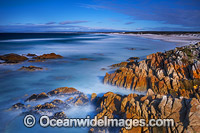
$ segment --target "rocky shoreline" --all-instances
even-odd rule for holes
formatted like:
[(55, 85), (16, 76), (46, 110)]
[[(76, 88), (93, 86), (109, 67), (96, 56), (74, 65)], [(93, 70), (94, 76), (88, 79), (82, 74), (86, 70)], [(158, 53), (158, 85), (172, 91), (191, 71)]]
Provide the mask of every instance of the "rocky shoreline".
[[(39, 115), (48, 115), (53, 117), (57, 116), (57, 119), (60, 113), (61, 117), (66, 116), (66, 114), (62, 111), (65, 111), (74, 106), (80, 106), (87, 105), (89, 102), (89, 100), (87, 96), (81, 92), (74, 88), (68, 87), (60, 87), (62, 88), (58, 88), (47, 93), (43, 92), (39, 94), (33, 94), (22, 102), (17, 103), (8, 109), (8, 111), (16, 111), (21, 110), (23, 114), (24, 113), (29, 113)], [(37, 103), (39, 100), (41, 104), (37, 104)], [(36, 105), (31, 105), (32, 103), (36, 103)], [(61, 100), (61, 99), (65, 99), (66, 100)]]
[[(84, 106), (90, 104), (94, 105), (96, 109), (96, 115), (98, 119), (103, 119), (104, 115), (110, 118), (136, 119), (145, 119), (147, 123), (151, 119), (174, 119), (176, 125), (172, 127), (134, 127), (129, 130), (125, 128), (117, 129), (102, 127), (104, 128), (91, 128), (89, 132), (94, 132), (92, 133), (101, 132), (110, 132), (115, 131), (124, 133), (133, 132), (196, 132), (200, 130), (200, 123), (199, 125), (200, 117), (200, 104), (197, 98), (192, 98), (188, 99), (184, 98), (174, 98), (171, 96), (163, 96), (159, 94), (156, 94), (149, 88), (146, 95), (140, 95), (132, 93), (128, 95), (121, 95), (110, 92), (105, 93), (104, 95), (100, 97), (93, 93), (90, 99), (83, 93), (74, 88), (66, 87), (62, 87), (51, 91), (47, 93), (43, 92), (39, 94), (34, 94), (29, 97), (22, 103), (17, 103), (7, 110), (10, 111), (17, 111), (21, 110), (23, 115), (24, 114), (47, 115), (54, 118), (59, 119), (63, 119), (68, 118), (65, 112), (69, 109), (75, 106)], [(34, 106), (31, 106), (30, 103), (40, 101), (41, 104), (38, 104)], [(61, 101), (59, 98), (66, 99)]]
[(113, 66), (121, 67), (111, 74), (107, 73), (106, 74), (103, 80), (104, 84), (109, 84), (128, 89), (139, 91), (147, 91), (148, 87), (152, 89), (154, 93), (163, 95), (170, 94), (175, 97), (179, 97), (181, 96), (189, 98), (195, 97), (199, 99), (200, 91), (199, 87), (200, 85), (200, 43), (181, 47), (178, 47), (173, 50), (167, 51), (163, 53), (159, 52), (154, 54), (148, 55), (146, 59), (139, 62), (133, 60), (129, 60), (129, 62), (122, 62)]
[[(95, 133), (98, 132), (120, 132), (124, 133), (139, 132), (196, 132), (200, 131), (200, 87), (200, 43), (181, 47), (168, 51), (162, 53), (160, 52), (154, 54), (148, 55), (146, 59), (138, 62), (139, 58), (137, 57), (131, 57), (126, 61), (121, 63), (110, 65), (111, 69), (119, 68), (113, 73), (106, 73), (104, 79), (104, 83), (136, 91), (146, 91), (146, 95), (141, 95), (133, 93), (126, 95), (120, 95), (112, 92), (108, 92), (100, 96), (95, 93), (92, 93), (91, 97), (88, 96), (74, 88), (70, 87), (63, 87), (55, 89), (46, 93), (44, 92), (37, 94), (33, 94), (20, 102), (15, 104), (8, 109), (8, 111), (17, 111), (21, 110), (23, 114), (47, 115), (54, 118), (61, 119), (68, 118), (67, 111), (75, 106), (81, 106), (94, 105), (98, 119), (103, 119), (104, 115), (110, 118), (135, 119), (145, 119), (146, 123), (151, 119), (174, 119), (175, 123), (175, 126), (161, 127), (134, 127), (129, 130), (125, 128), (110, 128), (106, 127), (100, 128), (90, 128), (89, 132)], [(23, 69), (35, 69), (35, 66), (23, 67)], [(40, 60), (46, 59), (46, 55), (43, 57), (36, 58)], [(36, 57), (32, 54), (28, 56)]]
[[(173, 98), (170, 96), (163, 96), (154, 94), (151, 89), (147, 91), (149, 92), (145, 95), (129, 94), (128, 96), (124, 96), (110, 92), (107, 93), (100, 97), (96, 103), (98, 115), (97, 113), (98, 120), (106, 116), (109, 118), (113, 118), (134, 119), (145, 119), (147, 123), (151, 119), (174, 119), (175, 123), (175, 127), (133, 127), (132, 129), (128, 130), (124, 128), (119, 129), (118, 133), (119, 132), (125, 133), (138, 132), (192, 132), (196, 132), (200, 131), (200, 108), (199, 110), (200, 105), (199, 101), (195, 98), (190, 99), (180, 98)], [(98, 128), (96, 128), (91, 130), (94, 132), (98, 132), (102, 130)], [(110, 133), (114, 129), (109, 129)]]

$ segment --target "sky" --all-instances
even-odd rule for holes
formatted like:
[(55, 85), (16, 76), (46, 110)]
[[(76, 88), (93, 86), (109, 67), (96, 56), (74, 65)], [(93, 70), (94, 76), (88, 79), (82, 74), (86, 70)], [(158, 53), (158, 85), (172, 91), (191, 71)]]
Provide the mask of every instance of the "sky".
[(85, 32), (95, 32), (118, 31), (200, 31), (200, 0), (0, 0), (0, 32), (74, 32), (78, 31)]

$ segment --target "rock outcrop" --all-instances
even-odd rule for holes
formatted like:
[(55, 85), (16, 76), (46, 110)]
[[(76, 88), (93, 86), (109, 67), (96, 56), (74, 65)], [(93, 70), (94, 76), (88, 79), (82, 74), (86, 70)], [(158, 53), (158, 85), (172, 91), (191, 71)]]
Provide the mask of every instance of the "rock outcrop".
[[(120, 132), (125, 133), (130, 132), (136, 132), (140, 133), (145, 132), (196, 132), (200, 131), (200, 101), (196, 98), (175, 98), (169, 95), (168, 96), (164, 95), (156, 94), (149, 88), (146, 95), (140, 95), (132, 93), (128, 95), (121, 95), (110, 92), (105, 93), (102, 97), (98, 97), (94, 92), (91, 96), (91, 99), (89, 100), (86, 95), (85, 95), (74, 88), (62, 87), (51, 91), (48, 93), (34, 94), (27, 99), (24, 103), (18, 103), (12, 106), (9, 110), (25, 110), (25, 112), (51, 116), (53, 118), (59, 119), (63, 119), (67, 118), (66, 113), (62, 112), (74, 106), (82, 106), (88, 104), (90, 100), (92, 104), (96, 107), (97, 115), (96, 115), (98, 119), (103, 119), (105, 115), (109, 118), (126, 119), (145, 119), (145, 124), (149, 124), (148, 123), (150, 119), (174, 119), (174, 126), (151, 127), (146, 125), (147, 126), (139, 126), (128, 129), (124, 127), (119, 128), (103, 127), (102, 128), (98, 127), (91, 128), (90, 132), (98, 132), (102, 131), (109, 132)], [(26, 104), (32, 102), (39, 100), (45, 100), (43, 104), (34, 105)], [(39, 101), (41, 103), (44, 101)], [(48, 102), (45, 101), (48, 100)]]
[(26, 101), (34, 101), (41, 100), (49, 98), (47, 94), (44, 92), (43, 92), (39, 94), (34, 94), (30, 96), (30, 97), (25, 100)]
[(35, 101), (44, 100), (50, 98), (52, 99), (52, 97), (65, 97), (67, 98), (65, 102), (62, 102), (64, 101), (58, 99), (54, 99), (51, 103), (51, 104), (56, 105), (60, 105), (65, 103), (69, 104), (78, 105), (84, 105), (88, 103), (89, 101), (88, 97), (84, 94), (76, 89), (71, 87), (62, 87), (58, 88), (47, 93), (43, 92), (39, 94), (34, 94), (30, 96), (30, 97), (25, 100), (26, 101), (30, 101), (28, 102)]
[(8, 109), (9, 111), (14, 110), (25, 109), (30, 107), (30, 105), (25, 105), (22, 103), (17, 103), (13, 105), (12, 106), (12, 107)]
[[(195, 98), (188, 99), (182, 98), (174, 98), (170, 96), (164, 96), (156, 95), (152, 93), (148, 93), (148, 95), (143, 95), (131, 94), (124, 96), (119, 95), (112, 92), (109, 92), (104, 94), (101, 98), (99, 98), (96, 104), (98, 113), (97, 115), (98, 119), (103, 119), (104, 116), (107, 116), (108, 118), (139, 119), (145, 119), (147, 125), (150, 119), (173, 119), (175, 123), (173, 128), (172, 126), (164, 127), (150, 127), (146, 126), (142, 127), (138, 126), (133, 128), (129, 130), (125, 128), (121, 128), (118, 132), (128, 133), (135, 132), (139, 133), (142, 132), (196, 132), (200, 131), (200, 105), (199, 101)], [(92, 129), (92, 132), (98, 132), (100, 128)], [(113, 128), (107, 128), (112, 132)]]
[(10, 54), (8, 54), (0, 56), (0, 60), (4, 60), (6, 64), (7, 63), (17, 63), (22, 62), (28, 60), (28, 58), (27, 57), (12, 53)]
[(64, 95), (71, 94), (69, 95), (74, 94), (80, 94), (82, 93), (77, 90), (77, 89), (70, 87), (61, 87), (59, 88), (58, 88), (47, 93), (47, 94), (51, 96), (56, 95)]
[(77, 106), (81, 105), (85, 105), (89, 103), (89, 100), (87, 96), (83, 94), (79, 95), (73, 98), (74, 97), (71, 97), (65, 101), (66, 103)]
[(34, 59), (51, 59), (64, 58), (62, 56), (54, 53), (49, 53), (51, 54), (45, 54), (38, 56), (32, 58)]
[[(47, 60), (48, 59), (54, 59), (63, 58), (63, 56), (53, 53), (47, 54), (45, 54), (38, 56), (35, 54), (30, 54), (30, 53), (24, 56), (25, 55), (21, 55), (12, 53), (10, 54), (0, 55), (0, 60), (1, 60), (5, 61), (2, 63), (18, 63), (28, 60), (28, 62), (43, 62)], [(28, 57), (33, 57), (31, 58), (26, 58)]]
[(120, 63), (114, 64), (110, 66), (112, 68), (123, 67), (127, 66), (128, 62), (122, 62)]
[[(81, 92), (74, 88), (70, 87), (60, 87), (62, 88), (58, 88), (47, 93), (43, 92), (39, 94), (34, 94), (29, 97), (21, 103), (17, 103), (12, 106), (12, 107), (8, 109), (10, 111), (21, 110), (24, 112), (32, 113), (42, 115), (47, 115), (51, 116), (55, 118), (66, 118), (66, 116), (63, 111), (64, 111), (74, 106), (83, 106), (88, 104), (89, 102), (89, 100), (87, 96)], [(40, 104), (35, 104), (39, 101)]]
[(96, 102), (97, 98), (97, 94), (96, 93), (92, 93), (91, 96), (90, 102), (91, 101), (92, 102)]
[(120, 66), (120, 64), (124, 64), (113, 73), (110, 74), (106, 73), (103, 83), (109, 84), (128, 89), (139, 91), (147, 91), (148, 87), (152, 89), (154, 93), (159, 94), (166, 94), (170, 93), (174, 96), (194, 97), (199, 98), (200, 92), (199, 88), (200, 84), (200, 43), (196, 43), (198, 44), (176, 48), (172, 50), (162, 53), (158, 52), (154, 54), (148, 55), (146, 59), (139, 62), (135, 62), (134, 60), (127, 62), (127, 66), (124, 62), (118, 64), (118, 65), (114, 64), (114, 66)]
[(57, 106), (51, 103), (46, 103), (42, 105), (40, 104), (34, 107), (36, 108), (33, 109), (37, 110), (48, 109), (54, 109), (54, 110), (58, 108)]

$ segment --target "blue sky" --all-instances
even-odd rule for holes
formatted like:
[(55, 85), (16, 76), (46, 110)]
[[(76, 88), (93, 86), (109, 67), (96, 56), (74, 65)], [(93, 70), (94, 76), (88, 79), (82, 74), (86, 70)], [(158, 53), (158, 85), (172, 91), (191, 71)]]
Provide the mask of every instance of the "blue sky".
[(81, 31), (150, 31), (200, 31), (200, 0), (70, 0), (72, 1), (66, 0), (0, 0), (0, 32), (50, 32)]

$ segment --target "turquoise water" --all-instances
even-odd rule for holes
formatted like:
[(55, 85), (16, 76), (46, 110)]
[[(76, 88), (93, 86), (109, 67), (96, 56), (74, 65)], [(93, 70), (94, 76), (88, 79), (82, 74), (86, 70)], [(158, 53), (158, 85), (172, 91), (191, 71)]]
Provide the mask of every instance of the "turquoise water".
[[(155, 40), (136, 37), (123, 35), (105, 34), (58, 34), (36, 35), (38, 34), (30, 35), (15, 35), (7, 35), (6, 40), (2, 37), (0, 39), (0, 54), (16, 53), (21, 54), (33, 53), (38, 55), (46, 53), (54, 53), (62, 55), (65, 58), (61, 59), (49, 60), (45, 62), (25, 62), (18, 64), (10, 65), (0, 64), (0, 131), (7, 132), (23, 132), (27, 131), (32, 132), (40, 132), (45, 131), (52, 132), (56, 131), (63, 132), (88, 132), (88, 128), (43, 128), (37, 125), (32, 128), (26, 128), (23, 124), (23, 119), (24, 115), (19, 116), (20, 112), (7, 112), (6, 110), (14, 104), (22, 101), (28, 96), (34, 93), (48, 92), (59, 87), (73, 87), (85, 93), (89, 97), (94, 92), (100, 95), (109, 91), (121, 94), (128, 94), (134, 91), (122, 89), (108, 85), (102, 84), (102, 79), (106, 72), (111, 72), (108, 66), (112, 64), (127, 60), (130, 57), (136, 56), (144, 59), (147, 55), (155, 52), (168, 50), (176, 47), (175, 43), (164, 42), (159, 40)], [(72, 109), (65, 112), (68, 117), (79, 117), (85, 118), (87, 114), (92, 114), (95, 108), (91, 105), (83, 107), (75, 107)], [(27, 72), (23, 71), (16, 71), (22, 66), (28, 66), (30, 65), (47, 68), (45, 71)], [(88, 61), (81, 61), (80, 58), (91, 58), (94, 60)], [(126, 48), (136, 48), (136, 50), (129, 50)], [(106, 68), (107, 70), (101, 70), (101, 68)]]

